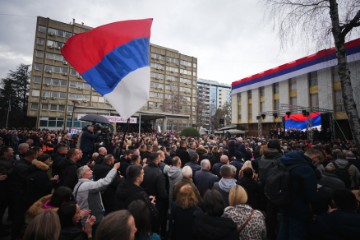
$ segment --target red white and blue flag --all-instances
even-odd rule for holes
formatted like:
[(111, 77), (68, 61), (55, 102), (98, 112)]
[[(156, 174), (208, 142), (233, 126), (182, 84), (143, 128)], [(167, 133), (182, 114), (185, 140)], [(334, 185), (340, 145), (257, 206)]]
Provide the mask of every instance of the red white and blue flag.
[(305, 116), (302, 114), (292, 114), (289, 116), (285, 115), (285, 129), (298, 129), (303, 130), (307, 129), (308, 124), (308, 120), (312, 121), (311, 122), (311, 126), (314, 127), (320, 127), (321, 125), (321, 113), (319, 112), (311, 112), (309, 116)]
[(115, 22), (95, 28), (87, 32), (75, 35), (68, 40), (61, 51), (66, 60), (75, 68), (88, 83), (108, 101), (123, 118), (128, 118), (142, 107), (147, 101), (149, 97), (150, 81), (150, 34), (152, 19), (145, 19), (141, 20), (134, 20)]

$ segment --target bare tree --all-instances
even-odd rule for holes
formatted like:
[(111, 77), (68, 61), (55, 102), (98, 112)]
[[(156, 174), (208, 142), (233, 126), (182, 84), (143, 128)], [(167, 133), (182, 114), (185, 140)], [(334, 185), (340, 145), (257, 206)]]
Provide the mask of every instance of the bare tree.
[(360, 25), (360, 0), (264, 0), (270, 6), (269, 10), (274, 19), (275, 26), (278, 28), (281, 41), (283, 46), (287, 43), (295, 41), (295, 36), (302, 36), (303, 41), (310, 41), (314, 43), (319, 47), (334, 45), (337, 51), (338, 69), (338, 73), (341, 83), (343, 97), (345, 110), (347, 114), (350, 127), (357, 147), (360, 152), (360, 121), (354, 96), (348, 64), (345, 43), (358, 28)]

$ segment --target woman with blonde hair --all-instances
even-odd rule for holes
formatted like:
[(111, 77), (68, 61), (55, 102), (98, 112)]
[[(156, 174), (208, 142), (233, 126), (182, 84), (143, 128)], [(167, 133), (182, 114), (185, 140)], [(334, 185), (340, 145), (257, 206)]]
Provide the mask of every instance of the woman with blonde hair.
[(237, 225), (238, 230), (239, 234), (239, 239), (244, 240), (259, 240), (266, 239), (266, 233), (265, 218), (263, 214), (259, 211), (253, 209), (250, 205), (246, 204), (248, 200), (248, 196), (244, 188), (236, 184), (230, 191), (229, 196), (229, 207), (225, 207), (224, 216), (232, 219)]
[(201, 210), (198, 206), (199, 201), (198, 196), (194, 190), (194, 188), (189, 184), (184, 184), (179, 190), (176, 196), (176, 201), (172, 207), (171, 211), (170, 222), (170, 239), (186, 239), (190, 240), (193, 239), (192, 233), (193, 221), (193, 217), (196, 212), (201, 212)]

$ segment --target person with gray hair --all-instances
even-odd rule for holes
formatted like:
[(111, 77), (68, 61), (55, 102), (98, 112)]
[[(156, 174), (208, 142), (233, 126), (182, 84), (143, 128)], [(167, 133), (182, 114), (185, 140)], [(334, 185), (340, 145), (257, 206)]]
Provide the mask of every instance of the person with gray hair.
[[(105, 190), (115, 177), (120, 166), (120, 163), (115, 163), (112, 169), (108, 173), (105, 178), (102, 178), (96, 181), (92, 181), (93, 174), (92, 170), (86, 165), (82, 166), (83, 167), (78, 168), (77, 173), (79, 180), (74, 189), (73, 193), (76, 201), (79, 205), (81, 209), (90, 209), (92, 215), (96, 216), (96, 221), (93, 227), (93, 231), (96, 230), (97, 225), (100, 223), (104, 216), (104, 207), (102, 201), (101, 195), (101, 191)], [(93, 232), (93, 236), (96, 234)]]
[(230, 165), (223, 165), (220, 170), (220, 174), (222, 177), (219, 182), (216, 182), (213, 187), (213, 189), (215, 189), (219, 191), (222, 195), (224, 199), (226, 206), (229, 206), (229, 198), (228, 200), (229, 193), (231, 188), (236, 185), (236, 180), (234, 177), (237, 169)]
[(201, 170), (195, 172), (193, 179), (195, 186), (197, 187), (199, 191), (201, 196), (205, 196), (204, 195), (207, 190), (212, 188), (215, 182), (219, 181), (219, 178), (214, 174), (210, 171), (211, 167), (211, 162), (207, 159), (203, 159), (200, 164), (201, 166)]
[(19, 154), (16, 154), (16, 160), (21, 160), (19, 159), (24, 158), (25, 153), (30, 149), (30, 147), (28, 143), (20, 143), (18, 147), (17, 152)]

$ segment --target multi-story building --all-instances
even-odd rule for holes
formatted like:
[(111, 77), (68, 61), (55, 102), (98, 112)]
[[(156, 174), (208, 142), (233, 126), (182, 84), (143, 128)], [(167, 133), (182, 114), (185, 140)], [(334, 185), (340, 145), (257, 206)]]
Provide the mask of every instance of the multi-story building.
[[(314, 54), (277, 67), (245, 78), (232, 83), (232, 123), (237, 124), (244, 128), (248, 129), (250, 135), (257, 135), (258, 123), (261, 122), (265, 134), (272, 128), (277, 128), (282, 126), (282, 117), (286, 112), (290, 113), (296, 111), (301, 112), (301, 110), (326, 112), (330, 113), (337, 122), (335, 125), (342, 128), (342, 132), (349, 132), (348, 122), (343, 103), (341, 85), (337, 71), (337, 62), (335, 48), (323, 50)], [(360, 106), (360, 67), (360, 39), (356, 39), (346, 44), (348, 57), (347, 58), (351, 75), (351, 79), (356, 105)]]
[[(69, 37), (92, 29), (91, 27), (76, 23), (75, 20), (69, 24), (38, 16), (37, 21), (34, 48), (33, 63), (29, 95), (27, 116), (37, 117), (37, 127), (65, 129), (71, 126), (76, 127), (81, 127), (86, 124), (77, 120), (78, 113), (99, 113), (109, 115), (117, 114), (110, 104), (84, 80), (78, 72), (67, 63), (60, 51)], [(149, 116), (153, 119), (157, 119), (160, 123), (153, 122), (153, 126), (161, 124), (168, 129), (178, 130), (182, 127), (195, 124), (196, 120), (196, 113), (197, 95), (196, 91), (197, 69), (197, 59), (193, 57), (182, 54), (175, 50), (151, 44), (150, 48), (151, 56), (151, 74), (150, 97), (147, 103), (139, 112), (144, 116)]]
[(210, 127), (211, 123), (211, 117), (214, 116), (217, 109), (222, 108), (228, 103), (229, 108), (228, 111), (231, 112), (230, 104), (231, 100), (231, 96), (230, 94), (231, 90), (231, 86), (227, 84), (223, 84), (212, 80), (198, 79), (197, 83), (198, 105), (198, 124), (203, 126)]

